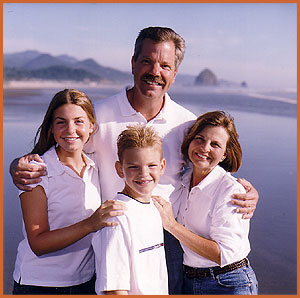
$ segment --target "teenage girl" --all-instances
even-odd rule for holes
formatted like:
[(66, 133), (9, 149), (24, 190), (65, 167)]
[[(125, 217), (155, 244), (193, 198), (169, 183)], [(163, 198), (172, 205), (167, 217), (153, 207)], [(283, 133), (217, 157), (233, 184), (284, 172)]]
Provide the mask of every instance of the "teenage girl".
[(94, 256), (91, 241), (92, 233), (106, 226), (117, 225), (113, 222), (107, 222), (106, 218), (123, 214), (122, 207), (118, 201), (107, 201), (101, 205), (98, 172), (96, 165), (83, 151), (83, 147), (96, 128), (94, 113), (92, 103), (84, 93), (73, 89), (66, 89), (57, 93), (50, 103), (43, 121), (36, 135), (34, 148), (32, 152), (41, 155), (47, 171), (46, 175), (41, 177), (41, 182), (37, 183), (31, 191), (20, 193), (20, 198), (24, 224), (24, 240), (20, 242), (13, 275), (14, 279), (14, 287), (13, 294), (95, 294), (94, 287), (95, 275)]

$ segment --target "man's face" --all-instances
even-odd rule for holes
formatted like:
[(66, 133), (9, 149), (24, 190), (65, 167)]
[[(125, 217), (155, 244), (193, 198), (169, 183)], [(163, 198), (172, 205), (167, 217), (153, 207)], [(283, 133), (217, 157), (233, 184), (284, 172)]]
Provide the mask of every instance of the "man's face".
[(171, 41), (157, 43), (149, 39), (144, 39), (142, 50), (136, 61), (132, 61), (132, 72), (134, 76), (134, 87), (140, 95), (151, 98), (162, 98), (168, 90), (175, 80), (177, 72), (175, 69), (175, 44)]

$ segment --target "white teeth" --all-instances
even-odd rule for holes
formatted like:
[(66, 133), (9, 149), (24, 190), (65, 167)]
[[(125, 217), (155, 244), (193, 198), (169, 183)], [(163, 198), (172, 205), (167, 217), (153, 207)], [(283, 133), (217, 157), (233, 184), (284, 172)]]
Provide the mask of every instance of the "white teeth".
[(151, 180), (148, 180), (144, 181), (136, 181), (136, 183), (143, 185), (143, 184), (147, 184), (151, 182)]
[(146, 80), (145, 82), (150, 85), (160, 86), (161, 84), (157, 82)]
[(160, 85), (158, 83), (151, 81), (147, 81), (148, 84), (153, 85)]
[(204, 155), (196, 153), (197, 155), (198, 156), (203, 159), (207, 159), (208, 157)]

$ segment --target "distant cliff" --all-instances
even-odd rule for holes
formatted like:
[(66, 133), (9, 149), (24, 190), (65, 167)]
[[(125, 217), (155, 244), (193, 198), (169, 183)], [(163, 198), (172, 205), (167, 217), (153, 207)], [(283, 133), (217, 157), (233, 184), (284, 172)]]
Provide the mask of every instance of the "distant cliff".
[[(6, 54), (3, 54), (3, 76), (4, 82), (12, 81), (43, 80), (66, 81), (70, 80), (74, 81), (95, 82), (107, 82), (127, 85), (132, 84), (133, 78), (131, 72), (124, 72), (111, 67), (106, 67), (101, 65), (91, 58), (80, 61), (72, 56), (64, 55), (54, 56), (50, 54), (32, 50), (22, 52)], [(209, 69), (205, 68), (195, 79), (195, 75), (182, 74), (179, 70), (179, 74), (176, 77), (175, 86), (190, 86), (192, 85), (205, 86), (248, 87), (246, 82), (239, 84), (220, 79)]]
[(218, 84), (218, 80), (216, 76), (210, 69), (206, 68), (196, 77), (195, 81), (195, 85), (202, 86), (217, 86)]
[(234, 87), (240, 87), (247, 88), (248, 86), (246, 82), (244, 80), (243, 82), (239, 84), (240, 83), (231, 82), (227, 80), (222, 79), (218, 79), (217, 76), (209, 69), (207, 68), (202, 71), (201, 71), (199, 75), (195, 78), (194, 85), (199, 86), (209, 86)]
[(3, 55), (3, 68), (4, 80), (26, 80), (31, 79), (54, 80), (68, 80), (81, 81), (85, 80), (92, 81), (106, 81), (126, 83), (130, 82), (132, 79), (131, 73), (121, 71), (108, 67), (102, 66), (92, 59), (88, 59), (81, 61), (67, 55), (54, 56), (36, 51), (26, 51), (24, 52)]

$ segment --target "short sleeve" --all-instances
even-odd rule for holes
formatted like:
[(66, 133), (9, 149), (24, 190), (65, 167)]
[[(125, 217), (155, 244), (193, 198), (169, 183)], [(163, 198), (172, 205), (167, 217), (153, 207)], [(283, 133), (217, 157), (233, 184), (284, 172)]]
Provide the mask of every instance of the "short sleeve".
[[(42, 181), (38, 183), (32, 184), (27, 185), (32, 187), (32, 189), (38, 186), (44, 187), (43, 188), (45, 192), (47, 197), (48, 183), (48, 178), (47, 176), (43, 176), (42, 178), (41, 176)], [(22, 190), (18, 190), (18, 196), (20, 197), (21, 194), (27, 191)]]
[(128, 223), (124, 215), (116, 218), (119, 224), (113, 227), (106, 227), (99, 231), (93, 236), (92, 243), (95, 254), (96, 274), (101, 278), (97, 278), (96, 285), (96, 290), (97, 294), (102, 294), (103, 291), (124, 290), (130, 290), (130, 269), (131, 259), (129, 246), (131, 242), (128, 227)]

